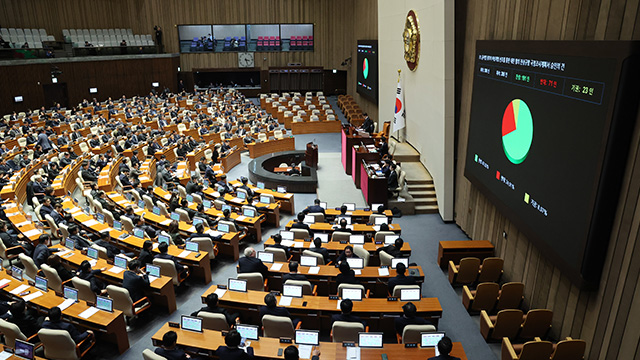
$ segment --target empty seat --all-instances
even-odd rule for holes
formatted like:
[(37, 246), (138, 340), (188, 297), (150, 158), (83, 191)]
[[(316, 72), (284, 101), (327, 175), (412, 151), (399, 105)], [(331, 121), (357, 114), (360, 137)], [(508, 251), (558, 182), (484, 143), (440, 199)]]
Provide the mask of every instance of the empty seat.
[(496, 341), (500, 341), (505, 337), (512, 339), (516, 337), (521, 326), (523, 317), (523, 312), (518, 309), (508, 309), (500, 311), (496, 316), (489, 316), (486, 311), (482, 310), (480, 320), (480, 332), (484, 339), (488, 341), (492, 340)]
[(455, 265), (453, 261), (449, 261), (449, 270), (448, 274), (449, 280), (452, 285), (457, 283), (464, 284), (470, 284), (476, 281), (478, 275), (480, 264), (480, 259), (470, 257), (470, 258), (462, 258), (459, 265)]
[(528, 342), (516, 348), (512, 345), (509, 339), (505, 337), (503, 340), (501, 352), (502, 352), (501, 360), (535, 360), (542, 359), (546, 360), (549, 359), (553, 350), (553, 346), (551, 342), (547, 341), (542, 341), (538, 339), (537, 340)]
[(480, 283), (474, 291), (470, 290), (467, 286), (463, 286), (463, 296), (462, 301), (465, 308), (471, 312), (478, 312), (482, 310), (491, 311), (494, 307), (496, 303), (500, 287), (497, 283), (492, 283), (489, 282), (485, 283)]

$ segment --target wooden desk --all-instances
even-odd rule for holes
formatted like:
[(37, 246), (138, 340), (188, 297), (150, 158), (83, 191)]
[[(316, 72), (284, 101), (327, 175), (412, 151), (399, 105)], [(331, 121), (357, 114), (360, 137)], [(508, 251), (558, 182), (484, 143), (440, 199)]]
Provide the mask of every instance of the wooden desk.
[[(359, 145), (354, 145), (352, 148), (352, 177), (357, 189), (361, 189), (361, 167), (360, 165), (364, 159), (368, 162), (379, 162), (380, 158), (380, 154), (376, 152), (371, 152), (367, 147), (363, 147)], [(366, 176), (366, 173), (362, 175)]]
[[(258, 208), (258, 212), (266, 216), (266, 222), (272, 224), (276, 227), (280, 227), (280, 204), (277, 200), (276, 203), (268, 204), (261, 203), (259, 202), (250, 204)], [(244, 205), (249, 205), (248, 201), (237, 198), (230, 194), (225, 194), (224, 199), (226, 203), (236, 208), (240, 208)], [(210, 188), (207, 188), (202, 191), (208, 199), (213, 200), (218, 199), (220, 194), (216, 191)]]
[[(179, 346), (192, 349), (197, 349), (199, 353), (208, 356), (213, 356), (216, 349), (225, 344), (221, 331), (204, 329), (202, 333), (169, 327), (166, 322), (152, 337), (154, 346), (160, 346), (164, 334), (169, 331), (175, 331), (178, 336), (177, 342)], [(361, 349), (361, 359), (365, 360), (372, 359), (380, 359), (383, 353), (388, 355), (390, 360), (402, 359), (407, 360), (424, 360), (436, 355), (434, 349), (426, 348), (405, 348), (403, 344), (388, 343), (381, 349)], [(285, 357), (277, 355), (279, 349), (284, 349), (292, 344), (281, 344), (277, 338), (270, 338), (262, 337), (258, 340), (250, 341), (250, 345), (254, 350), (254, 355), (259, 358), (276, 359), (282, 359)], [(321, 342), (317, 348), (321, 351), (320, 359), (346, 359), (346, 350), (341, 343)], [(454, 342), (451, 355), (464, 360), (468, 360), (460, 342)]]
[[(256, 193), (261, 194), (269, 194), (273, 196), (275, 200), (279, 202), (281, 206), (281, 210), (290, 214), (295, 214), (294, 195), (293, 193), (281, 193), (271, 189), (260, 189), (253, 185), (248, 183), (249, 188)], [(241, 181), (235, 180), (229, 182), (229, 184), (235, 188), (236, 188), (242, 185)]]
[[(315, 223), (309, 225), (312, 231), (316, 232), (329, 233), (331, 234), (338, 229), (334, 229), (335, 225), (328, 223)], [(354, 234), (369, 233), (373, 233), (377, 232), (375, 225), (359, 224), (352, 224), (353, 228), (352, 231)], [(389, 224), (389, 230), (397, 234), (401, 234), (401, 228), (399, 224)], [(288, 231), (294, 223), (294, 220), (290, 220), (285, 227)]]
[[(330, 329), (331, 315), (337, 314), (341, 312), (338, 305), (338, 300), (331, 300), (327, 297), (317, 296), (304, 296), (300, 298), (293, 298), (291, 304), (287, 308), (293, 317), (302, 318), (302, 327), (308, 329)], [(375, 329), (395, 335), (394, 318), (403, 315), (402, 306), (407, 302), (397, 301), (389, 301), (385, 298), (365, 298), (361, 301), (353, 301), (353, 313), (367, 321), (371, 329)], [(226, 291), (219, 299), (220, 306), (231, 309), (235, 312), (243, 313), (243, 320), (250, 324), (260, 324), (259, 307), (264, 305), (264, 298), (267, 292), (249, 290), (245, 292)], [(417, 315), (431, 320), (436, 326), (442, 315), (442, 308), (437, 298), (423, 298), (419, 301), (413, 301), (417, 309)], [(204, 304), (206, 296), (217, 289), (217, 285), (213, 285), (201, 296)]]
[(366, 166), (366, 162), (363, 160), (360, 164), (360, 169), (361, 173), (360, 178), (360, 187), (364, 196), (366, 204), (370, 204), (379, 203), (386, 204), (388, 197), (388, 179), (385, 177), (381, 177), (372, 172), (369, 171)]
[[(172, 280), (170, 277), (162, 276), (150, 282), (150, 289), (147, 293), (153, 304), (160, 305), (166, 308), (169, 314), (173, 313), (176, 309), (176, 298)], [(60, 244), (51, 247), (60, 249), (69, 252), (59, 257), (63, 262), (72, 266), (73, 268), (78, 269), (81, 263), (85, 260), (92, 262), (92, 268), (96, 269), (105, 268), (109, 269), (113, 266), (107, 263), (105, 259), (94, 260), (77, 250), (70, 251), (62, 245)], [(109, 283), (122, 287), (124, 271), (117, 274), (109, 271), (104, 271), (97, 276)]]
[(43, 229), (38, 229), (32, 221), (31, 216), (22, 212), (15, 202), (11, 201), (6, 201), (3, 205), (5, 208), (5, 213), (8, 219), (21, 234), (27, 239), (33, 242), (38, 239), (43, 232)]
[(341, 121), (337, 120), (331, 121), (319, 121), (291, 122), (292, 134), (300, 134), (323, 133), (339, 133), (341, 130)]
[(263, 155), (279, 152), (287, 151), (291, 151), (295, 150), (295, 138), (291, 137), (288, 137), (280, 139), (274, 140), (269, 140), (265, 142), (248, 144), (247, 147), (249, 150), (250, 158), (254, 159)]
[[(90, 216), (82, 212), (69, 198), (65, 198), (62, 203), (64, 211), (70, 213), (76, 222), (85, 229), (92, 232), (99, 232), (108, 230), (110, 235), (110, 241), (118, 247), (139, 253), (142, 248), (145, 239), (141, 239), (134, 236), (129, 236), (123, 239), (118, 238), (125, 232), (114, 229), (105, 224), (98, 223)], [(185, 257), (178, 256), (184, 251), (173, 245), (169, 245), (168, 254), (175, 256), (178, 262), (189, 267), (193, 276), (202, 278), (205, 284), (211, 282), (211, 269), (207, 253), (200, 251), (200, 255), (196, 257), (196, 253), (190, 253)], [(153, 252), (158, 252), (156, 248)]]
[[(367, 223), (371, 214), (377, 213), (377, 209), (367, 210), (361, 209), (357, 209), (352, 211), (350, 215), (352, 219), (352, 224), (356, 220), (361, 223)], [(334, 218), (340, 214), (339, 206), (338, 208), (329, 208), (325, 209), (325, 220)], [(393, 217), (392, 211), (388, 209), (384, 211), (384, 215), (390, 218)]]
[(123, 157), (119, 156), (114, 162), (113, 160), (106, 166), (100, 171), (98, 178), (98, 188), (103, 191), (108, 192), (114, 190), (116, 183), (115, 177), (119, 175), (119, 171), (120, 165), (123, 161)]
[(477, 257), (482, 260), (487, 257), (490, 257), (494, 255), (494, 245), (488, 240), (464, 240), (460, 241), (440, 241), (438, 249), (438, 263), (442, 269), (447, 269), (449, 260), (458, 263), (462, 258), (469, 257)]
[(226, 156), (220, 158), (221, 165), (225, 172), (227, 172), (233, 168), (237, 165), (241, 163), (241, 153), (240, 148), (236, 150), (231, 152)]
[(356, 134), (352, 134), (350, 127), (343, 127), (341, 135), (341, 155), (343, 167), (348, 175), (352, 174), (352, 150), (353, 145), (364, 143), (365, 145), (374, 143), (376, 139), (372, 138), (362, 137)]
[[(298, 273), (306, 276), (313, 285), (317, 285), (317, 294), (320, 296), (337, 295), (337, 286), (335, 279), (340, 272), (338, 268), (332, 265), (318, 265), (319, 270), (317, 274), (309, 274), (311, 268), (306, 266), (298, 266)], [(356, 277), (363, 286), (371, 291), (370, 297), (382, 297), (386, 298), (388, 295), (388, 280), (396, 276), (396, 270), (388, 268), (389, 275), (380, 275), (380, 268), (375, 266), (368, 266), (356, 272)], [(272, 264), (265, 264), (269, 267), (268, 288), (271, 290), (281, 290), (283, 285), (282, 280), (282, 276), (289, 273), (288, 263), (275, 262)], [(418, 272), (413, 277), (420, 286), (424, 281), (424, 274), (420, 266), (409, 267), (411, 272)]]
[(78, 161), (74, 163), (70, 164), (63, 168), (61, 172), (54, 180), (52, 184), (54, 196), (63, 196), (69, 191), (73, 192), (76, 186), (75, 179), (77, 178), (80, 167), (81, 169), (82, 162), (85, 158), (89, 157), (89, 154), (84, 154), (82, 158)]
[[(124, 353), (129, 347), (129, 342), (123, 313), (115, 308), (112, 313), (100, 310), (89, 318), (85, 319), (79, 316), (81, 313), (89, 308), (83, 300), (74, 304), (62, 311), (64, 318), (70, 319), (73, 324), (78, 325), (83, 328), (94, 330), (96, 337), (103, 340), (113, 343), (117, 348), (120, 354)], [(50, 290), (29, 301), (30, 306), (34, 306), (40, 313), (45, 313), (51, 308), (60, 305), (64, 300), (64, 298), (57, 296), (54, 291)], [(10, 291), (21, 285), (27, 285), (26, 281), (19, 282), (10, 276), (4, 270), (0, 272), (0, 279), (6, 279), (10, 281), (9, 285), (1, 290), (5, 295), (17, 300), (17, 295), (10, 294)], [(30, 286), (26, 289), (32, 293), (41, 292), (33, 286)]]

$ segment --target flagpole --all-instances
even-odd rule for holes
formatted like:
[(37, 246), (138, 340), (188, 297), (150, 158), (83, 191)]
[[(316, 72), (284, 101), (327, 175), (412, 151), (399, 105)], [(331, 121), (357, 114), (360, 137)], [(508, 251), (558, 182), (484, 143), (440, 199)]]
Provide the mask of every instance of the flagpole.
[[(399, 69), (397, 70), (398, 74), (397, 85), (400, 81), (401, 77), (401, 69)], [(396, 132), (396, 136), (395, 136), (398, 142), (400, 142), (399, 134), (399, 130), (394, 131), (395, 134)], [(395, 114), (394, 116), (394, 124), (395, 122)], [(393, 126), (394, 128), (396, 127), (394, 126)], [(403, 105), (404, 107), (404, 104)]]

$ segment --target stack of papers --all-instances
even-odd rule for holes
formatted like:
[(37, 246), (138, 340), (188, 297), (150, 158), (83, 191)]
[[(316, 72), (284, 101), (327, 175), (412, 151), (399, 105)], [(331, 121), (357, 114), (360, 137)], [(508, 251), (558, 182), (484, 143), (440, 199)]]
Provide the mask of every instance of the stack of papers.
[(295, 242), (291, 240), (283, 240), (281, 241), (281, 245), (282, 245), (286, 247), (290, 247), (294, 246)]
[(16, 295), (28, 289), (29, 287), (29, 285), (27, 285), (23, 284), (10, 291), (10, 293)]
[(191, 252), (192, 251), (185, 250), (183, 251), (179, 254), (178, 253), (178, 257), (182, 258), (186, 258)]
[(81, 223), (87, 227), (90, 227), (95, 225), (99, 223), (94, 219), (90, 219)]
[(72, 299), (66, 299), (59, 305), (58, 306), (62, 312), (64, 310), (75, 303), (76, 302)]
[(28, 238), (42, 234), (42, 231), (38, 229), (34, 229), (27, 231), (23, 233), (24, 236)]
[(214, 293), (217, 294), (219, 299), (223, 297), (226, 294), (227, 290), (225, 289), (221, 289), (219, 288), (215, 290)]
[(278, 271), (282, 268), (283, 264), (281, 263), (273, 263), (271, 266), (270, 271)]
[(320, 267), (316, 266), (312, 267), (309, 267), (308, 272), (308, 274), (318, 274), (320, 269)]
[(124, 271), (124, 269), (119, 267), (113, 266), (111, 268), (107, 270), (107, 271), (111, 272), (115, 274), (118, 274)]
[(390, 272), (389, 274), (389, 269), (387, 268), (378, 268), (379, 277), (380, 276), (389, 276)]
[(82, 318), (87, 319), (93, 315), (98, 312), (99, 309), (95, 307), (91, 307), (89, 308), (78, 315), (78, 316)]
[(282, 296), (280, 297), (279, 306), (290, 306), (292, 301), (292, 297), (286, 296)]
[(23, 300), (26, 302), (28, 302), (38, 297), (43, 295), (44, 294), (40, 291), (38, 291), (27, 295), (23, 297)]

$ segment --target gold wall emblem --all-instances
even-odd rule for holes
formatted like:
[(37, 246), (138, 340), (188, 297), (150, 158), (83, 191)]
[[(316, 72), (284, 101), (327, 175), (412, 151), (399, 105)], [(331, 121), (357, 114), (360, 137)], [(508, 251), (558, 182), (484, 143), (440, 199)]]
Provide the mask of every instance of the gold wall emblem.
[(420, 42), (420, 36), (418, 19), (414, 11), (410, 10), (406, 17), (405, 26), (403, 33), (404, 53), (404, 58), (410, 70), (415, 70), (419, 62)]

